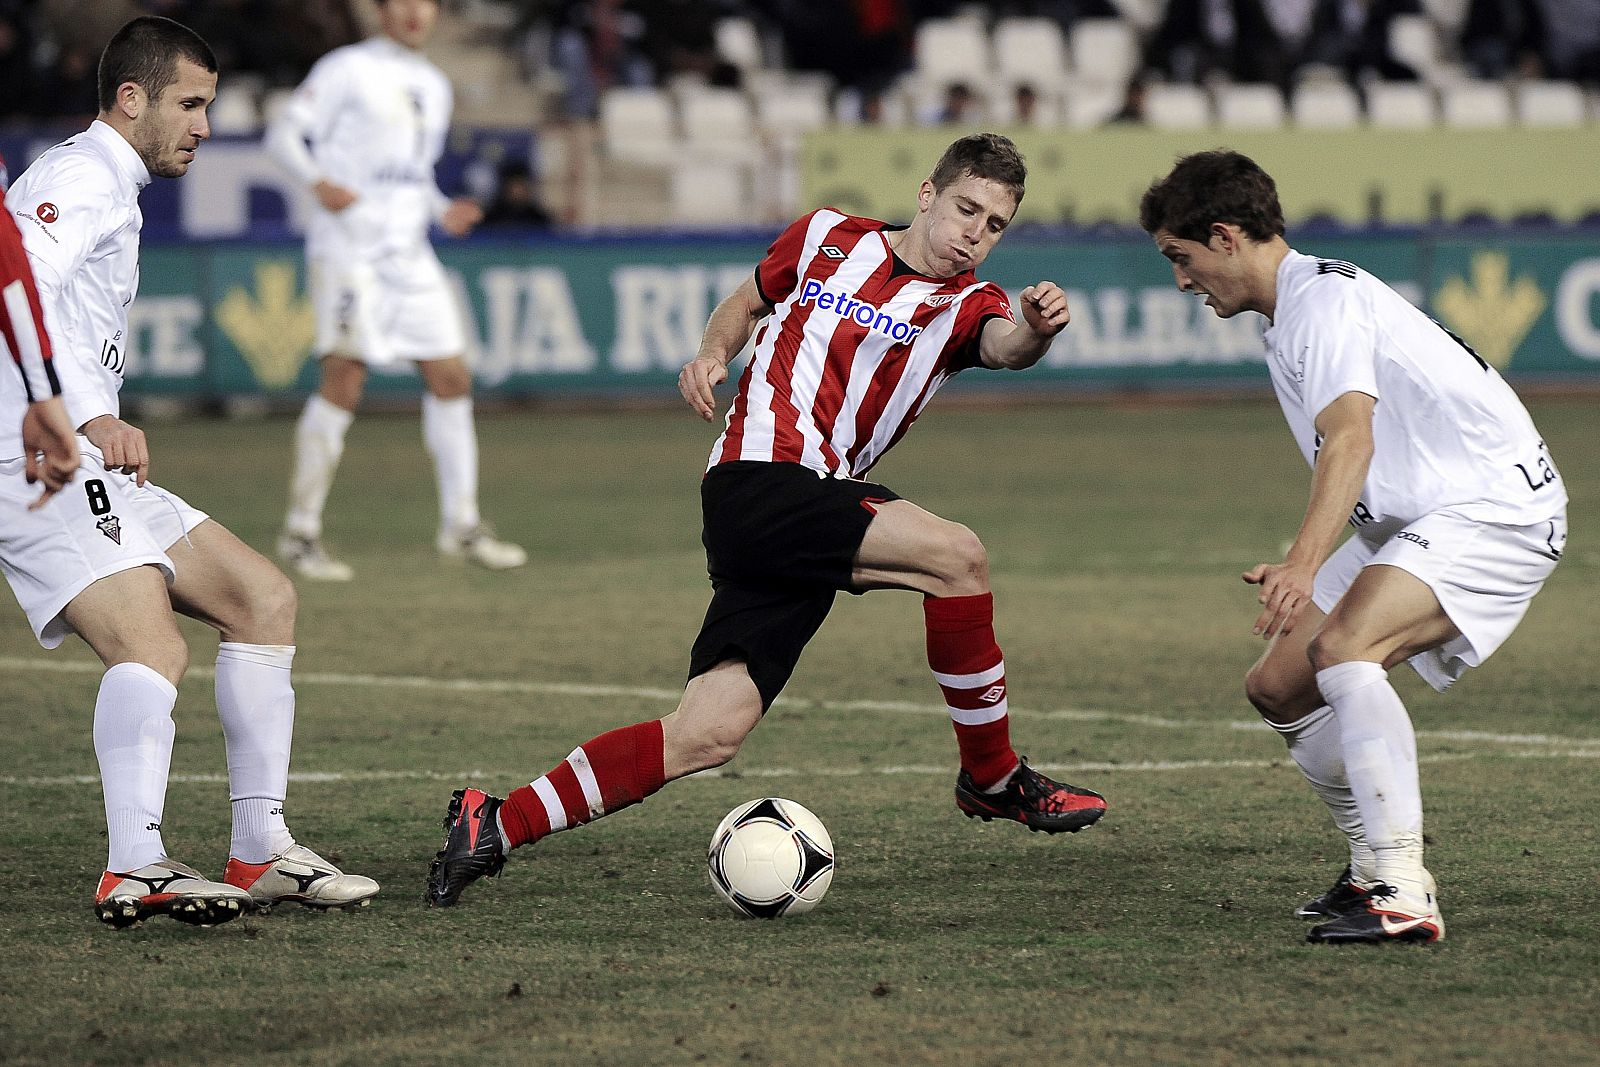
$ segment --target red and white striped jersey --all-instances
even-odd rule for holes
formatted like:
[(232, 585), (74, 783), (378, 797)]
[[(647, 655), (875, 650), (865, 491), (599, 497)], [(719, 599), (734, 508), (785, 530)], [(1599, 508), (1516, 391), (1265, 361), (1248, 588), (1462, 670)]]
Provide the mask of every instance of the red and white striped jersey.
[(969, 271), (944, 280), (917, 274), (892, 253), (885, 235), (886, 223), (824, 208), (798, 219), (777, 238), (756, 271), (756, 286), (775, 311), (760, 325), (752, 355), (707, 468), (735, 460), (793, 462), (829, 474), (861, 478), (906, 432), (939, 387), (959, 371), (980, 365), (977, 346), (983, 325), (995, 316), (1015, 321), (1009, 300), (1002, 288), (979, 280)]
[(4, 193), (0, 191), (0, 350), (6, 350), (20, 371), (20, 382), (8, 376), (0, 383), (0, 415), (5, 421), (0, 427), (0, 460), (22, 455), (21, 430), (22, 409), (29, 403), (44, 400), (62, 393), (53, 358), (50, 338), (45, 328), (42, 307), (21, 235), (5, 205)]

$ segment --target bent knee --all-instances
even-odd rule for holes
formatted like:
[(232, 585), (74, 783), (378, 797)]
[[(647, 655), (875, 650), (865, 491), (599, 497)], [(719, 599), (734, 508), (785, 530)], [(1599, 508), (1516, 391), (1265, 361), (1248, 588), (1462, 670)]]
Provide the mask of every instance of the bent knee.
[(989, 591), (989, 568), (986, 548), (974, 531), (962, 525), (953, 523), (941, 554), (943, 574), (938, 575), (950, 589), (942, 595), (973, 595)]
[(1319, 672), (1337, 664), (1364, 657), (1352, 634), (1345, 630), (1330, 619), (1319, 631), (1308, 645), (1307, 654), (1313, 668)]

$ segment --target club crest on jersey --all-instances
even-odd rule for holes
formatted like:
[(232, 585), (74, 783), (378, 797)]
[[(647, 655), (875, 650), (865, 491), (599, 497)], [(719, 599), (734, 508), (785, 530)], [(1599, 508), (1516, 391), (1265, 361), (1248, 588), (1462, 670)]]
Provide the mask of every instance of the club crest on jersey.
[(873, 305), (856, 299), (847, 293), (829, 289), (816, 279), (807, 279), (797, 302), (798, 307), (814, 302), (819, 311), (831, 311), (842, 319), (849, 319), (873, 332), (886, 336), (898, 343), (912, 343), (923, 331), (923, 327), (898, 320)]
[(847, 258), (847, 253), (835, 245), (827, 244), (819, 247), (818, 251), (827, 258), (835, 260), (843, 260)]
[(99, 520), (96, 525), (105, 536), (116, 544), (120, 546), (121, 542), (120, 535), (120, 523), (118, 517), (113, 514), (109, 514)]
[(955, 298), (956, 294), (950, 293), (937, 293), (927, 296), (923, 302), (930, 307), (943, 307), (949, 305)]

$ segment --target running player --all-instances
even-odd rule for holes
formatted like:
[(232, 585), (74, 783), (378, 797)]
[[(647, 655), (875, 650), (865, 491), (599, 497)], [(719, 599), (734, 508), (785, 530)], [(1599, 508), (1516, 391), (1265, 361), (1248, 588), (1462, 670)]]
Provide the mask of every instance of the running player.
[[(1199, 295), (1222, 318), (1253, 310), (1267, 317), (1268, 370), (1291, 431), (1314, 474), (1302, 525), (1282, 562), (1258, 564), (1242, 577), (1260, 588), (1254, 631), (1270, 644), (1246, 677), (1246, 694), (1268, 723), (1286, 739), (1291, 755), (1349, 840), (1350, 864), (1328, 892), (1296, 909), (1298, 917), (1324, 920), (1307, 934), (1312, 942), (1436, 941), (1445, 935), (1433, 879), (1424, 866), (1421, 797), (1413, 727), (1386, 673), (1404, 661), (1440, 692), (1506, 641), (1559, 559), (1566, 536), (1566, 493), (1556, 467), (1525, 408), (1497, 372), (1460, 340), (1380, 281), (1350, 263), (1302, 254), (1288, 246), (1274, 181), (1252, 161), (1233, 151), (1212, 151), (1186, 157), (1143, 195), (1140, 223), (1169, 260), (1179, 289)], [(1347, 520), (1356, 533), (1334, 550)]]
[(370, 367), (414, 362), (423, 380), (422, 416), (424, 440), (434, 462), (442, 514), (435, 546), (445, 556), (500, 570), (527, 562), (523, 548), (500, 540), (479, 516), (478, 453), (461, 317), (447, 278), (426, 237), (430, 219), (454, 236), (466, 235), (482, 216), (471, 199), (448, 200), (435, 185), (434, 167), (442, 152), (452, 109), (452, 90), (444, 75), (419, 53), (438, 25), (440, 0), (378, 0), (380, 35), (337, 49), (320, 59), (266, 135), (266, 147), (315, 196), (316, 206), (307, 234), (308, 278), (317, 326), (315, 348), (320, 360), (320, 388), (309, 398), (297, 427), (289, 509), (278, 545), (279, 555), (304, 578), (349, 581), (352, 568), (330, 556), (322, 541), (323, 510)]
[(19, 403), (23, 410), (18, 434), (12, 435), (12, 414), (6, 414), (0, 425), (0, 479), (19, 465), (27, 485), (43, 483), (42, 493), (26, 505), (29, 511), (40, 507), (74, 478), (81, 460), (77, 440), (65, 408), (34, 278), (15, 221), (4, 208), (7, 173), (4, 159), (0, 157), (0, 344), (7, 348), (20, 373), (21, 398), (9, 396), (14, 384), (9, 378), (0, 378), (0, 410), (10, 411)]
[(499, 871), (509, 850), (637, 803), (669, 781), (730, 761), (784, 686), (839, 590), (906, 589), (923, 593), (928, 661), (953, 721), (962, 766), (955, 785), (956, 806), (969, 817), (1010, 819), (1044, 832), (1074, 832), (1094, 823), (1106, 810), (1100, 794), (1052, 781), (1019, 758), (1010, 744), (1005, 664), (995, 640), (986, 551), (972, 530), (936, 516), (864, 478), (951, 376), (970, 368), (1023, 370), (1037, 362), (1070, 319), (1065, 293), (1050, 280), (1023, 289), (1019, 323), (1004, 291), (974, 274), (1011, 223), (1023, 195), (1026, 170), (1014, 144), (997, 134), (976, 134), (952, 143), (919, 189), (915, 219), (904, 228), (823, 208), (797, 220), (779, 236), (758, 268), (710, 317), (698, 354), (680, 373), (679, 390), (696, 414), (713, 419), (716, 387), (753, 334), (757, 343), (702, 481), (703, 531), (714, 595), (690, 657), (690, 678), (678, 708), (668, 716), (611, 731), (584, 743), (547, 774), (501, 799), (474, 788), (456, 790), (448, 808), (445, 843), (429, 870), (428, 898), (435, 906), (451, 906), (471, 881)]
[[(118, 417), (129, 309), (138, 285), (139, 193), (155, 177), (180, 178), (209, 134), (206, 112), (216, 93), (216, 60), (203, 40), (176, 21), (143, 16), (128, 23), (108, 43), (99, 64), (99, 117), (87, 130), (47, 151), (15, 181), (8, 200), (26, 247), (61, 368), (62, 397), (86, 459), (81, 491), (64, 491), (30, 512), (17, 463), (0, 480), (0, 562), (42, 646), (52, 649), (76, 631), (106, 664), (94, 711), (93, 733), (107, 816), (109, 857), (93, 903), (99, 918), (119, 928), (158, 913), (201, 926), (226, 921), (249, 909), (289, 900), (322, 907), (361, 904), (379, 891), (373, 880), (343, 872), (294, 840), (283, 821), (295, 702), (290, 680), (295, 612), (294, 586), (281, 572), (212, 519), (147, 480), (150, 458), (144, 433)], [(174, 610), (216, 627), (222, 638), (216, 661), (216, 703), (226, 739), (233, 837), (223, 883), (169, 858), (160, 831), (174, 735), (172, 711), (189, 656)], [(15, 426), (9, 406), (0, 419)]]

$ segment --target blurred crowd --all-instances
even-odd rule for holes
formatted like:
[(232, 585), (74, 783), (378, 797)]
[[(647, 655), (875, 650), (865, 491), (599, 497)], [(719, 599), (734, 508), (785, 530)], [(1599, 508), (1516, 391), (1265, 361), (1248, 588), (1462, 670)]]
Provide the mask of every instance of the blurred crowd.
[(96, 69), (104, 44), (127, 20), (141, 14), (163, 15), (186, 23), (205, 37), (230, 77), (254, 78), (265, 87), (293, 86), (325, 51), (361, 37), (361, 29), (344, 0), (309, 2), (302, 0), (0, 0), (0, 122), (37, 121), (85, 122), (97, 112)]

